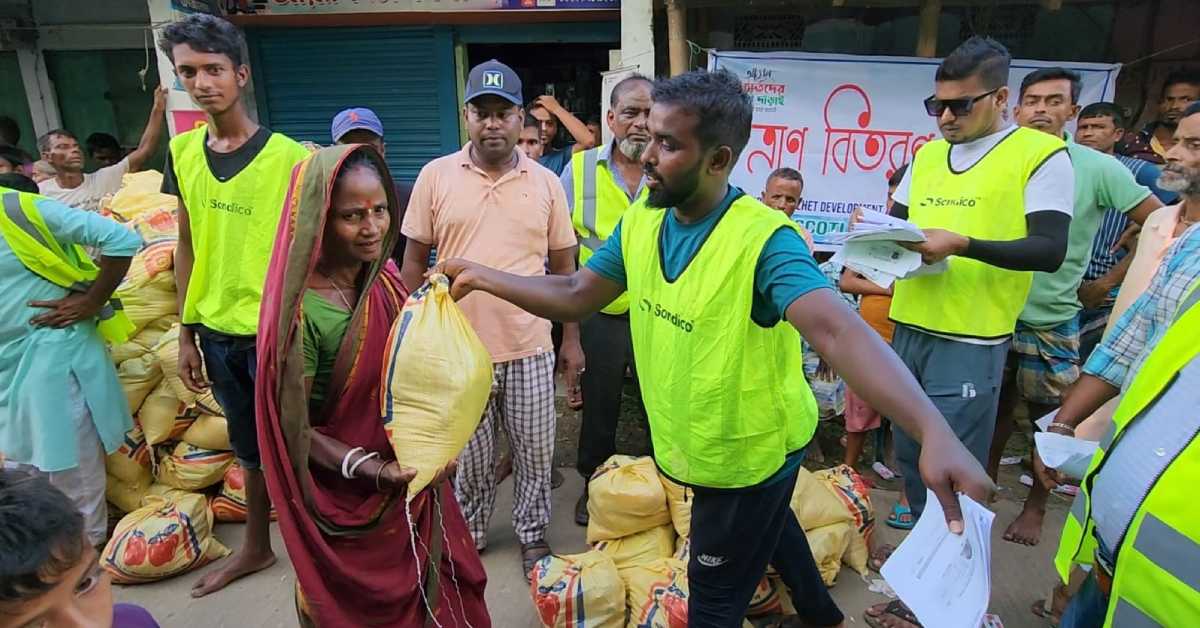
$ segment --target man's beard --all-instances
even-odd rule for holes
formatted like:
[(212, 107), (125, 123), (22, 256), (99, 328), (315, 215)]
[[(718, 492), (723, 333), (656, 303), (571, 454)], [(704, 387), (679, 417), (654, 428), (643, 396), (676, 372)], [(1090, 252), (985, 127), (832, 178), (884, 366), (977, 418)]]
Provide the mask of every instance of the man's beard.
[(629, 138), (619, 140), (617, 148), (627, 158), (633, 161), (639, 161), (648, 143), (641, 141), (636, 141)]
[(1183, 196), (1192, 197), (1200, 197), (1200, 169), (1196, 169), (1179, 166), (1167, 165), (1163, 170), (1157, 182), (1159, 187), (1165, 190), (1179, 193)]
[(653, 208), (669, 208), (676, 207), (688, 199), (696, 190), (699, 180), (700, 169), (699, 166), (683, 175), (679, 183), (668, 185), (666, 181), (658, 178), (658, 187), (649, 191), (646, 200), (646, 206)]

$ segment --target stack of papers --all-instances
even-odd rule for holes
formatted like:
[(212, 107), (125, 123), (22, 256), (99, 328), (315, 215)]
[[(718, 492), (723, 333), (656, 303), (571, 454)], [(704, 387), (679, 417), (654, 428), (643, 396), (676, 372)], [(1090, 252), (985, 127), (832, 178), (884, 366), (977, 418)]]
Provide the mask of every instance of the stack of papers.
[(1056, 433), (1048, 432), (1049, 426), (1057, 418), (1058, 408), (1034, 422), (1041, 431), (1034, 433), (1036, 450), (1047, 467), (1055, 469), (1070, 478), (1079, 479), (1083, 478), (1099, 445), (1098, 441), (1092, 441)]
[(943, 273), (946, 267), (945, 261), (932, 265), (924, 265), (920, 254), (900, 246), (901, 242), (912, 243), (925, 241), (925, 236), (921, 229), (910, 222), (871, 210), (863, 210), (862, 218), (849, 231), (830, 235), (829, 240), (843, 244), (842, 249), (832, 259), (884, 288), (888, 288), (898, 279), (930, 273)]
[(990, 599), (990, 530), (995, 514), (965, 495), (958, 496), (964, 520), (964, 532), (960, 535), (952, 534), (948, 529), (940, 503), (931, 491), (927, 491), (926, 506), (915, 527), (882, 567), (881, 575), (926, 628), (958, 628), (981, 625)]

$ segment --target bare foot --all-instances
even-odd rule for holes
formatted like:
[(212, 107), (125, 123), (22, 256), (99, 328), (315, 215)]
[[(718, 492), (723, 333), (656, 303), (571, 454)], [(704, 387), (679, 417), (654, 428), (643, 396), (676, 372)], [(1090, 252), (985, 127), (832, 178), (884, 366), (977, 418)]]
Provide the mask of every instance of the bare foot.
[(191, 593), (192, 598), (199, 598), (222, 589), (231, 583), (241, 578), (272, 566), (277, 561), (275, 556), (272, 552), (265, 555), (250, 555), (240, 551), (225, 562), (221, 568), (206, 575), (193, 586)]
[(1026, 504), (1019, 516), (1007, 527), (1003, 535), (1004, 540), (1011, 542), (1028, 546), (1035, 546), (1040, 542), (1040, 538), (1045, 511)]

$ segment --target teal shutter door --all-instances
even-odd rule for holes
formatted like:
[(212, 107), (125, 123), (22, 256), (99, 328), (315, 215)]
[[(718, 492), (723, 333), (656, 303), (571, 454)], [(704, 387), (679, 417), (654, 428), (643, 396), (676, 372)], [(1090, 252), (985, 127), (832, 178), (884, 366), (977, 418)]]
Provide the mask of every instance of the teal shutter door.
[(395, 179), (413, 181), (422, 166), (437, 157), (458, 149), (458, 114), (452, 36), (448, 27), (375, 27), (369, 28), (318, 28), (256, 29), (250, 31), (252, 73), (260, 117), (269, 128), (300, 141), (311, 141), (321, 145), (331, 145), (330, 126), (333, 116), (344, 108), (360, 106), (374, 109), (384, 125), (387, 163)]

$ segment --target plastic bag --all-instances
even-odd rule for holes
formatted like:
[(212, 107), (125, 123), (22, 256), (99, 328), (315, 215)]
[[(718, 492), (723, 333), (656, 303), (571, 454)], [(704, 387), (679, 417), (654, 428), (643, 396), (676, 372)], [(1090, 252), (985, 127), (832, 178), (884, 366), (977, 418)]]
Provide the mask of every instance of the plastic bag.
[(232, 452), (198, 448), (186, 442), (181, 442), (175, 448), (172, 453), (161, 460), (158, 466), (157, 478), (159, 482), (176, 488), (191, 491), (201, 490), (214, 485), (221, 481), (224, 474), (234, 462), (234, 456)]
[(173, 393), (165, 381), (160, 383), (145, 400), (138, 412), (137, 421), (142, 430), (149, 445), (155, 445), (171, 440), (177, 440), (190, 426), (195, 417), (184, 415), (186, 408)]
[(535, 608), (542, 625), (546, 628), (620, 628), (624, 627), (626, 595), (625, 585), (613, 561), (603, 553), (594, 550), (585, 553), (565, 556), (549, 555), (537, 562), (531, 573), (531, 591)]
[(146, 497), (147, 504), (122, 518), (102, 554), (103, 567), (112, 574), (114, 582), (126, 584), (151, 582), (190, 571), (229, 554), (229, 550), (212, 536), (212, 517), (203, 495), (191, 495), (172, 502), (156, 496)]
[(624, 569), (619, 572), (625, 583), (630, 614), (628, 626), (632, 628), (688, 628), (688, 588), (686, 563), (667, 557), (650, 563)]
[(659, 477), (666, 494), (668, 507), (673, 525), (678, 535), (685, 538), (689, 536), (690, 528), (692, 502), (694, 498), (694, 491), (689, 487), (679, 485), (660, 473)]
[(189, 408), (197, 408), (203, 413), (224, 416), (223, 412), (213, 395), (211, 388), (199, 395), (187, 389), (179, 376), (179, 339), (180, 325), (175, 325), (163, 335), (154, 349), (155, 354), (158, 358), (164, 379), (170, 387), (175, 396)]
[(124, 343), (110, 347), (111, 356), (114, 364), (119, 364), (129, 359), (137, 358), (151, 353), (163, 334), (180, 321), (177, 315), (170, 315), (152, 322)]
[(384, 427), (400, 465), (415, 469), (418, 473), (408, 486), (407, 499), (411, 500), (453, 459), (457, 457), (477, 428), (491, 392), (493, 377), (493, 365), (489, 354), (461, 310), (451, 297), (447, 278), (441, 274), (431, 276), (428, 283), (410, 296), (392, 328), (386, 350), (389, 365), (380, 396)]
[(791, 499), (790, 505), (803, 529), (808, 530), (832, 524), (853, 522), (853, 518), (841, 499), (829, 483), (801, 466)]
[(190, 425), (182, 435), (182, 440), (199, 448), (214, 450), (227, 451), (231, 450), (228, 431), (227, 419), (221, 416), (209, 415), (200, 415)]
[(155, 354), (147, 354), (138, 358), (122, 362), (117, 369), (118, 380), (125, 394), (132, 413), (137, 413), (144, 401), (164, 378)]
[(825, 483), (839, 500), (849, 515), (853, 526), (861, 535), (867, 535), (873, 528), (875, 520), (874, 512), (871, 504), (870, 491), (863, 479), (852, 467), (843, 464), (832, 468), (819, 471), (813, 474), (814, 478)]
[(841, 567), (842, 558), (849, 546), (853, 531), (849, 523), (842, 522), (805, 531), (817, 567), (826, 586), (833, 586)]
[(652, 458), (614, 455), (596, 470), (588, 484), (588, 501), (589, 523), (587, 529), (587, 542), (594, 543), (604, 540), (619, 539), (672, 522), (666, 495)]
[(671, 557), (675, 549), (676, 534), (670, 523), (620, 539), (600, 541), (593, 548), (611, 557), (618, 569), (651, 562), (663, 558)]

